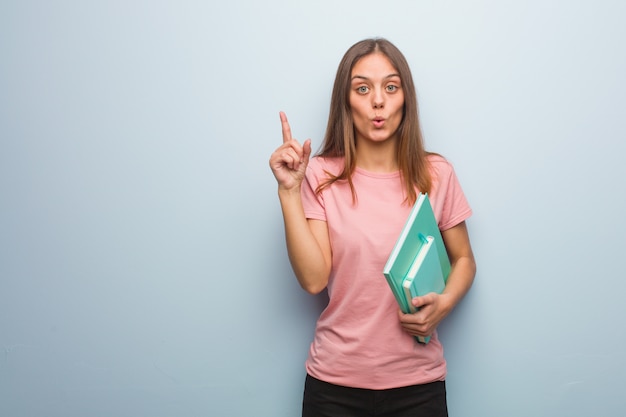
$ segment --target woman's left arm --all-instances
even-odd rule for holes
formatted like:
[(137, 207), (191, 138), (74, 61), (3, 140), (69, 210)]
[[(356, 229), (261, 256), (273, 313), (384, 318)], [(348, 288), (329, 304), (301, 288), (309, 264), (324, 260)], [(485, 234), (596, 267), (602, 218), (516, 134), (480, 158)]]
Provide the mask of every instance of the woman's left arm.
[(476, 266), (465, 221), (441, 233), (451, 262), (451, 271), (447, 281), (445, 289), (442, 294), (429, 293), (423, 296), (413, 298), (412, 302), (415, 307), (419, 308), (418, 312), (410, 314), (399, 313), (401, 324), (408, 333), (414, 336), (428, 336), (432, 334), (438, 325), (453, 309), (470, 289), (476, 272)]

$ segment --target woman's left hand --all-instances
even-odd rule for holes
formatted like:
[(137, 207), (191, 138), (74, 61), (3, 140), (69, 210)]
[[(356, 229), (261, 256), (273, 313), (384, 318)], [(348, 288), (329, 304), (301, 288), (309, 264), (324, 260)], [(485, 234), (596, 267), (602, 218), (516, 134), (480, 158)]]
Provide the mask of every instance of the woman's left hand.
[(420, 336), (424, 337), (431, 336), (441, 321), (449, 314), (451, 307), (445, 294), (430, 293), (423, 296), (416, 297), (412, 299), (412, 304), (419, 310), (415, 313), (406, 314), (399, 311), (399, 316), (400, 322), (405, 331), (413, 336)]

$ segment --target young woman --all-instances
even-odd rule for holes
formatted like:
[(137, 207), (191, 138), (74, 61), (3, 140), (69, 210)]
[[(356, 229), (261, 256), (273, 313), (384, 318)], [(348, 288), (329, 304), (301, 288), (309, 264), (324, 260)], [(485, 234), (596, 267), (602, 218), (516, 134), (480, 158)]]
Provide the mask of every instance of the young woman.
[[(465, 223), (471, 212), (452, 167), (443, 157), (425, 152), (419, 123), (416, 93), (409, 67), (401, 52), (386, 39), (367, 39), (353, 45), (345, 54), (338, 68), (332, 95), (328, 126), (320, 153), (312, 159), (310, 139), (301, 144), (293, 138), (286, 115), (280, 112), (284, 143), (270, 156), (270, 166), (278, 183), (278, 192), (283, 214), (289, 259), (300, 285), (312, 295), (328, 288), (329, 302), (319, 318), (307, 362), (302, 416), (447, 416), (445, 381), (447, 364), (435, 329), (469, 290), (475, 275), (475, 263)], [(413, 314), (402, 314), (381, 272), (419, 192), (428, 192), (453, 267), (444, 292), (413, 298), (412, 303), (420, 310)], [(413, 336), (432, 336), (428, 344), (418, 344)]]

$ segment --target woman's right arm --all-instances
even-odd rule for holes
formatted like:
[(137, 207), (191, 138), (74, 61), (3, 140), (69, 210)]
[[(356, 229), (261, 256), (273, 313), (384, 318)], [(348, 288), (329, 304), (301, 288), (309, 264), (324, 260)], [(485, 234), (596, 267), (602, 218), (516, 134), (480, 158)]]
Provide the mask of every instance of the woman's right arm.
[(327, 225), (324, 221), (307, 219), (305, 216), (300, 192), (302, 183), (311, 152), (311, 140), (306, 140), (302, 146), (292, 137), (290, 127), (285, 114), (281, 112), (280, 116), (282, 125), (283, 143), (270, 157), (270, 166), (278, 184), (278, 193), (284, 220), (286, 241), (289, 258), (295, 274), (302, 288), (313, 295), (322, 291), (327, 285), (331, 267), (331, 250)]

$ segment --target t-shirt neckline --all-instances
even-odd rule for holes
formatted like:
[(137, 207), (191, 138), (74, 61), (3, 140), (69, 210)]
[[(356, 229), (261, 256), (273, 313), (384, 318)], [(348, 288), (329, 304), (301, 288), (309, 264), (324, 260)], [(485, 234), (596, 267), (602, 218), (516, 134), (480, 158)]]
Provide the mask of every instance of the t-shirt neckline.
[(400, 172), (399, 170), (392, 172), (385, 173), (379, 172), (374, 172), (361, 168), (357, 166), (356, 168), (355, 166), (355, 173), (366, 176), (376, 178), (386, 179), (387, 178), (395, 178), (400, 176)]

